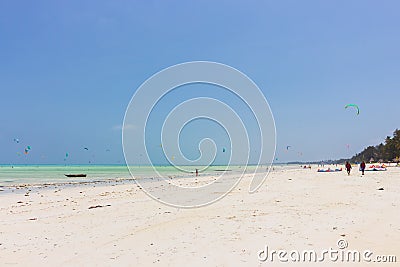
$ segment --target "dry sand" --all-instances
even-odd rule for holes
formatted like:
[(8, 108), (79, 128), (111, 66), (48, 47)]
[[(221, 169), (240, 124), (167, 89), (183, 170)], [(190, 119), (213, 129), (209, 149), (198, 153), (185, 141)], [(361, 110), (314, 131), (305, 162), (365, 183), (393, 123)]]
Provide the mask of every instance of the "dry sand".
[[(74, 186), (26, 187), (11, 193), (0, 192), (0, 266), (30, 266), (34, 265), (59, 266), (151, 266), (284, 266), (278, 260), (262, 262), (258, 260), (258, 252), (266, 246), (272, 250), (300, 251), (313, 249), (318, 252), (331, 248), (337, 249), (337, 241), (344, 238), (348, 243), (348, 249), (363, 251), (368, 248), (376, 254), (397, 256), (397, 263), (384, 264), (370, 263), (369, 266), (398, 266), (400, 259), (400, 168), (390, 168), (385, 172), (368, 172), (363, 178), (354, 168), (351, 176), (347, 176), (344, 171), (336, 173), (317, 173), (315, 165), (312, 170), (279, 168), (271, 172), (263, 186), (254, 194), (248, 194), (250, 177), (246, 176), (232, 192), (221, 200), (211, 205), (194, 209), (178, 209), (164, 205), (150, 198), (133, 182), (111, 182)], [(347, 266), (354, 265), (340, 262), (333, 263), (326, 259), (324, 263), (292, 263), (296, 266)], [(366, 265), (357, 262), (356, 266)]]

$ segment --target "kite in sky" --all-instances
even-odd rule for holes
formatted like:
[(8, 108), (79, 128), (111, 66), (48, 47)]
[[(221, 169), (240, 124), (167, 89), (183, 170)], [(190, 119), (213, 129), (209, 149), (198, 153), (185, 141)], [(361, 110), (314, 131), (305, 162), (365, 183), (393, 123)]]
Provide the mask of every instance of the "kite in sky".
[(358, 116), (360, 112), (358, 105), (354, 104), (347, 104), (345, 107), (346, 110), (348, 107), (354, 107), (356, 109), (357, 113)]

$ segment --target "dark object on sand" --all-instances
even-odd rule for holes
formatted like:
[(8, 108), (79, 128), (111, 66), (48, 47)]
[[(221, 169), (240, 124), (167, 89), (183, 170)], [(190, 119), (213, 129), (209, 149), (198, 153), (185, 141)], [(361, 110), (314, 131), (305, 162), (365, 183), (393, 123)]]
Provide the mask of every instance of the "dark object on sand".
[(378, 188), (377, 190), (384, 190), (384, 188), (380, 187), (382, 188)]
[(88, 175), (84, 174), (65, 174), (65, 176), (70, 178), (75, 177), (85, 177)]
[(99, 205), (91, 206), (87, 209), (92, 209), (97, 208), (108, 207), (112, 205), (108, 204), (106, 205)]

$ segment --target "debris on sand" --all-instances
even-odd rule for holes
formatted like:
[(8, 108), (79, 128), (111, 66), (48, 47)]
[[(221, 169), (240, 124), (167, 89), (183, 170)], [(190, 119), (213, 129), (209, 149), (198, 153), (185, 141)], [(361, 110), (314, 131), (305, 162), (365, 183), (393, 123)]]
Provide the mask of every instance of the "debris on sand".
[(92, 209), (97, 208), (108, 207), (112, 205), (108, 204), (106, 205), (99, 205), (91, 206), (87, 209)]

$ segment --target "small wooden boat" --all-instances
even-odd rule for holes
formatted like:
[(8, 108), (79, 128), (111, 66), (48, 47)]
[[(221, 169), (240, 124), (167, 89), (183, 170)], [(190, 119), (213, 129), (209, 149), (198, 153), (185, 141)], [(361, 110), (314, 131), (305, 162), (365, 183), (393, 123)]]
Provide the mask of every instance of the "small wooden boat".
[(88, 175), (84, 174), (65, 174), (65, 176), (70, 178), (81, 177), (85, 177)]

